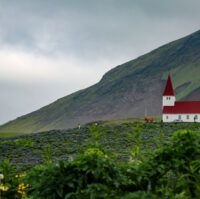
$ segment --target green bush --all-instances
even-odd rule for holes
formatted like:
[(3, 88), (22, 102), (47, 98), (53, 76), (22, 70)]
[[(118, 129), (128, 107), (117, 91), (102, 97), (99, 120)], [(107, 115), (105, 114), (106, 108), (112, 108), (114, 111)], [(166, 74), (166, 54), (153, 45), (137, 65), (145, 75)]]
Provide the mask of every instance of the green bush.
[(13, 174), (16, 173), (16, 169), (12, 166), (10, 164), (8, 159), (5, 159), (0, 165), (0, 174), (1, 172), (4, 176), (4, 178), (2, 181), (3, 186), (8, 188), (4, 191), (2, 193), (2, 198), (11, 199), (21, 199), (25, 194), (26, 188), (28, 188), (28, 186), (24, 184), (23, 179), (25, 175), (23, 174), (15, 174), (17, 175)]
[(34, 144), (33, 139), (29, 138), (30, 139), (17, 139), (14, 141), (17, 147), (33, 147)]
[(200, 144), (199, 133), (188, 131), (177, 131), (173, 136), (171, 145), (163, 147), (153, 151), (148, 157), (142, 161), (131, 162), (124, 164), (117, 164), (117, 162), (107, 156), (104, 151), (103, 151), (98, 148), (90, 148), (85, 153), (80, 155), (74, 160), (72, 162), (66, 163), (61, 162), (57, 165), (53, 165), (51, 164), (45, 167), (34, 168), (29, 174), (27, 180), (32, 185), (28, 193), (35, 198), (47, 198), (51, 199), (58, 198), (111, 198), (156, 198), (171, 197), (178, 198), (182, 197), (189, 198), (196, 198), (200, 195), (199, 188), (199, 168), (200, 168), (198, 159), (200, 154), (199, 148)]
[(80, 155), (74, 160), (68, 163), (61, 162), (57, 165), (49, 165), (44, 168), (38, 167), (34, 168), (29, 174), (27, 181), (32, 185), (28, 193), (36, 198), (47, 198), (51, 199), (58, 198), (105, 198), (111, 197), (114, 192), (119, 192), (121, 184), (125, 183), (127, 179), (120, 171), (118, 166), (113, 160), (109, 158), (101, 151), (97, 149), (87, 151), (86, 153)]
[(130, 176), (128, 177), (135, 182), (134, 188), (140, 190), (150, 190), (155, 193), (161, 197), (174, 195), (174, 197), (178, 194), (183, 194), (189, 198), (197, 198), (200, 194), (199, 184), (200, 174), (200, 160), (199, 162), (200, 154), (200, 137), (199, 132), (187, 131), (176, 131), (173, 136), (171, 145), (163, 147), (153, 151), (150, 156), (139, 165), (133, 164), (126, 164), (123, 170), (126, 176)]

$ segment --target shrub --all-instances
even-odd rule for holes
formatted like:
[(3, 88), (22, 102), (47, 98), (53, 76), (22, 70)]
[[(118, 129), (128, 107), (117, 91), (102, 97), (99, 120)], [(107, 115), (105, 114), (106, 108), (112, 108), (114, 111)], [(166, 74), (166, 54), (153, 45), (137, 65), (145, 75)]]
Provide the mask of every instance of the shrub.
[(2, 196), (3, 198), (12, 199), (21, 199), (24, 194), (25, 196), (26, 190), (29, 185), (23, 183), (23, 177), (26, 175), (22, 174), (19, 174), (15, 175), (15, 168), (12, 166), (10, 164), (8, 159), (5, 159), (0, 165), (0, 173), (3, 173), (4, 177), (4, 178), (2, 181), (2, 185), (7, 188), (4, 192), (3, 190)]
[[(187, 131), (184, 130), (175, 132), (173, 136), (171, 145), (163, 147), (159, 149), (153, 151), (151, 155), (139, 165), (133, 164), (126, 165), (123, 169), (126, 176), (135, 181), (134, 189), (147, 191), (148, 189), (157, 194), (163, 197), (167, 195), (172, 195), (175, 197), (176, 194), (181, 194), (189, 198), (197, 198), (200, 194), (199, 184), (200, 180), (200, 160), (199, 162), (200, 154), (200, 137), (199, 132)], [(165, 187), (165, 189), (162, 188)]]
[(75, 159), (69, 163), (65, 163), (61, 162), (57, 165), (49, 165), (44, 168), (37, 167), (32, 170), (27, 178), (28, 182), (32, 185), (29, 190), (28, 194), (34, 197), (40, 199), (47, 198), (51, 199), (58, 198), (105, 198), (112, 195), (112, 192), (119, 192), (120, 188), (120, 184), (126, 181), (125, 176), (123, 176), (115, 162), (107, 157), (103, 152), (96, 149), (92, 149), (94, 150), (89, 150), (85, 153), (80, 155)]
[(17, 139), (14, 141), (17, 147), (33, 147), (34, 144), (33, 139), (29, 138), (30, 139)]

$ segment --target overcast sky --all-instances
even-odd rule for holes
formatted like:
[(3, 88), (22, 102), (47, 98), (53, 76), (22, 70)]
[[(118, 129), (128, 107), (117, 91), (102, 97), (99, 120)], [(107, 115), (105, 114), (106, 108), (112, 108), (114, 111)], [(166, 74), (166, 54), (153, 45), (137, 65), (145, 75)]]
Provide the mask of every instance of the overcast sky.
[(116, 66), (133, 59), (158, 47), (164, 44), (187, 35), (200, 29), (200, 0), (142, 0), (0, 0), (0, 125), (17, 117), (38, 109), (54, 101), (59, 98), (81, 89), (85, 88), (99, 81), (104, 73)]

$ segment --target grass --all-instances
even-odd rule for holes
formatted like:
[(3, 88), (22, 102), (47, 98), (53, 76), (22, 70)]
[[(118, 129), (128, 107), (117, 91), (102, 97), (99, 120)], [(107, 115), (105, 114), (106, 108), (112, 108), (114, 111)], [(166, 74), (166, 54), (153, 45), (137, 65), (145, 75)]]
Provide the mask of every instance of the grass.
[[(146, 117), (142, 116), (144, 117), (139, 116), (141, 117), (134, 117), (122, 119), (123, 118), (116, 119), (105, 121), (102, 123), (105, 125), (115, 124), (116, 125), (126, 123), (141, 122), (145, 122), (144, 118)], [(16, 136), (27, 134), (31, 133), (31, 131), (26, 131), (28, 132), (0, 132), (0, 138), (2, 138)], [(149, 119), (154, 118), (155, 123), (156, 122), (160, 122), (162, 118), (162, 116), (147, 116)], [(44, 131), (51, 130), (49, 129), (44, 129)], [(52, 128), (53, 130), (53, 127)]]
[(6, 133), (1, 133), (0, 131), (0, 138), (10, 137), (23, 135), (26, 134), (28, 133), (18, 133), (14, 132)]
[(169, 72), (170, 73), (172, 77), (172, 81), (174, 88), (175, 89), (180, 86), (187, 82), (190, 82), (190, 84), (182, 91), (176, 95), (177, 100), (180, 100), (185, 97), (190, 93), (196, 89), (200, 87), (200, 83), (199, 76), (200, 68), (194, 65), (190, 65), (186, 64), (188, 65), (181, 65), (180, 67), (174, 68), (168, 72), (164, 73), (162, 79), (166, 79), (166, 78)]
[[(128, 123), (139, 122), (145, 122), (144, 118), (146, 117), (130, 117), (132, 118), (119, 119), (115, 119), (104, 122), (105, 125), (113, 124), (117, 125), (118, 124)], [(155, 122), (160, 122), (162, 120), (162, 116), (146, 116), (150, 119), (153, 118)]]

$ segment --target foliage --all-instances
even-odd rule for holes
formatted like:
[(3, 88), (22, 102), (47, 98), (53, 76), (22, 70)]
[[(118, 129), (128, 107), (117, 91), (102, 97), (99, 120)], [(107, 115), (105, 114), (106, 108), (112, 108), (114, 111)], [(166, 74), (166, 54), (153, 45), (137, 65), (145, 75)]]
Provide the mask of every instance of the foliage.
[[(89, 136), (85, 136), (84, 145), (75, 159), (68, 161), (61, 161), (58, 163), (52, 161), (52, 156), (56, 156), (56, 152), (50, 144), (45, 146), (42, 157), (46, 164), (36, 166), (31, 169), (26, 171), (24, 175), (11, 166), (8, 160), (4, 159), (4, 162), (0, 166), (0, 173), (4, 174), (5, 178), (3, 184), (9, 189), (3, 192), (3, 197), (11, 199), (13, 198), (50, 199), (68, 199), (101, 199), (105, 198), (110, 199), (160, 199), (164, 198), (173, 199), (198, 199), (200, 192), (200, 132), (194, 130), (200, 128), (195, 124), (184, 124), (185, 130), (179, 130), (184, 125), (170, 125), (177, 130), (170, 138), (166, 136), (169, 130), (162, 124), (137, 124), (135, 125), (127, 123), (112, 129), (109, 126), (95, 125), (88, 126)], [(117, 158), (114, 149), (116, 143), (121, 149), (126, 142), (127, 156), (131, 157), (128, 162), (123, 161), (118, 157)], [(120, 137), (124, 136), (125, 142), (120, 143), (119, 138), (119, 132), (121, 132)], [(154, 147), (147, 150), (144, 146), (154, 144)], [(109, 151), (106, 144), (106, 140), (110, 140), (110, 144)], [(6, 141), (6, 144), (13, 143), (17, 144), (15, 141), (9, 142)], [(82, 143), (77, 141), (73, 143), (80, 145)], [(151, 139), (146, 139), (147, 134)], [(156, 136), (152, 134), (158, 132)]]
[(3, 141), (1, 142), (1, 146), (4, 145), (12, 146), (17, 147), (33, 147), (34, 144), (33, 139), (29, 138), (27, 139), (15, 139), (14, 141), (8, 140)]
[[(20, 169), (22, 172), (29, 168), (46, 161), (44, 157), (45, 153), (45, 148), (49, 145), (51, 153), (49, 158), (56, 163), (60, 160), (68, 160), (77, 156), (80, 151), (84, 151), (88, 148), (98, 147), (93, 145), (101, 145), (101, 150), (109, 150), (115, 155), (117, 155), (119, 161), (127, 161), (130, 159), (134, 159), (130, 153), (133, 148), (137, 148), (135, 139), (128, 136), (128, 134), (134, 137), (137, 125), (139, 124), (135, 122), (133, 123), (116, 124), (98, 124), (94, 132), (87, 125), (77, 128), (65, 130), (53, 130), (46, 132), (11, 138), (6, 138), (0, 139), (0, 152), (1, 150), (0, 163), (6, 158), (9, 158), (11, 163)], [(140, 133), (139, 139), (141, 139), (139, 149), (138, 158), (142, 158), (146, 156), (145, 153), (153, 149), (162, 147), (163, 145), (167, 145), (171, 143), (170, 137), (172, 136), (173, 132), (182, 129), (190, 129), (198, 132), (200, 128), (200, 124), (187, 123), (169, 124), (155, 123), (144, 124), (146, 123), (139, 123)], [(33, 146), (28, 147), (16, 145), (15, 140), (22, 140), (33, 140)], [(95, 136), (97, 136), (97, 141), (95, 137)]]
[(28, 193), (36, 198), (47, 198), (51, 199), (56, 198), (106, 198), (111, 194), (119, 189), (120, 184), (125, 183), (126, 178), (123, 176), (115, 163), (104, 155), (97, 153), (94, 150), (93, 152), (81, 154), (74, 160), (68, 163), (59, 162), (59, 165), (49, 165), (45, 168), (34, 168), (29, 174), (27, 178), (28, 182), (32, 185)]
[(48, 165), (52, 163), (52, 156), (56, 153), (52, 151), (50, 145), (48, 145), (44, 147), (44, 154), (42, 154), (42, 157), (46, 164)]
[(2, 142), (1, 145), (9, 145), (9, 146), (13, 145), (13, 142), (9, 140), (6, 140)]
[(14, 199), (18, 199), (22, 198), (23, 195), (25, 195), (26, 187), (27, 189), (29, 185), (25, 185), (23, 182), (24, 174), (18, 174), (16, 175), (14, 174), (16, 171), (14, 167), (10, 165), (10, 164), (8, 159), (5, 159), (0, 165), (0, 174), (1, 172), (4, 176), (4, 178), (2, 181), (2, 185), (6, 187), (7, 187), (6, 191), (3, 191), (2, 196), (3, 198)]
[(133, 164), (128, 166), (125, 171), (127, 172), (126, 176), (130, 176), (131, 179), (135, 179), (136, 188), (142, 190), (149, 189), (156, 193), (162, 197), (170, 195), (183, 194), (189, 198), (197, 198), (200, 193), (199, 186), (199, 171), (200, 164), (199, 166), (200, 149), (199, 151), (200, 141), (199, 132), (187, 131), (179, 131), (174, 133), (172, 140), (172, 144), (155, 150), (150, 155), (147, 160), (143, 161), (139, 166)]
[[(82, 199), (87, 198), (142, 198), (176, 198), (176, 199), (183, 198), (195, 198), (197, 199), (200, 193), (199, 185), (200, 179), (200, 166), (199, 162), (200, 152), (199, 148), (200, 144), (200, 137), (198, 132), (190, 131), (178, 131), (174, 133), (171, 144), (154, 150), (149, 153), (148, 157), (139, 161), (134, 161), (126, 163), (117, 163), (115, 159), (110, 158), (101, 148), (89, 148), (86, 152), (81, 154), (71, 162), (60, 162), (56, 165), (51, 164), (41, 167), (33, 168), (28, 175), (26, 180), (31, 186), (28, 192), (28, 195), (40, 199), (47, 198), (51, 199), (58, 198)], [(130, 135), (131, 139), (136, 139), (136, 143), (140, 145), (140, 141), (139, 137), (140, 133), (139, 127), (137, 127), (135, 136)]]
[(129, 142), (135, 142), (135, 143), (130, 149), (130, 161), (134, 161), (137, 165), (137, 163), (141, 163), (142, 158), (144, 158), (144, 156), (142, 156), (142, 152), (143, 153), (141, 149), (141, 144), (142, 146), (143, 140), (141, 134), (141, 130), (142, 124), (138, 123), (134, 129), (134, 134), (130, 133), (127, 132), (127, 134)]
[(33, 147), (34, 144), (33, 139), (29, 138), (30, 139), (17, 139), (14, 141), (16, 145), (16, 146), (23, 147)]

